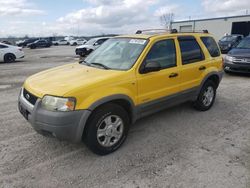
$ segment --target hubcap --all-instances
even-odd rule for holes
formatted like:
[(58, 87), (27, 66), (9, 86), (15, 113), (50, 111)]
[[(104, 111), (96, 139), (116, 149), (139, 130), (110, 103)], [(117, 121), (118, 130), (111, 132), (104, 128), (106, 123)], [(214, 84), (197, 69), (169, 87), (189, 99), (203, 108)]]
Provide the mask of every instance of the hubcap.
[(99, 143), (100, 144), (105, 147), (110, 147), (117, 143), (121, 138), (122, 134), (123, 134), (124, 126), (122, 119), (119, 116), (115, 115), (109, 115), (103, 120), (101, 122), (98, 126), (97, 133), (97, 139)]
[(202, 101), (205, 106), (209, 106), (212, 102), (214, 97), (214, 91), (213, 87), (209, 86), (205, 91), (203, 95)]

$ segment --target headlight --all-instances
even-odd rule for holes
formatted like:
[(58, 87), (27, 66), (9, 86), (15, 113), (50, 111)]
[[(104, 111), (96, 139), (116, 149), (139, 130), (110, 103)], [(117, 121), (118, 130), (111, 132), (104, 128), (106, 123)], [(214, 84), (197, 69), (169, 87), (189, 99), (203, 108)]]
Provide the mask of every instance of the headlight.
[(229, 49), (232, 45), (230, 44), (228, 44)]
[(234, 57), (227, 55), (226, 54), (225, 59), (226, 61), (233, 62), (234, 58)]
[(45, 110), (56, 111), (73, 111), (75, 108), (76, 102), (75, 98), (66, 98), (56, 97), (47, 95), (43, 97), (42, 102), (42, 108), (47, 109)]

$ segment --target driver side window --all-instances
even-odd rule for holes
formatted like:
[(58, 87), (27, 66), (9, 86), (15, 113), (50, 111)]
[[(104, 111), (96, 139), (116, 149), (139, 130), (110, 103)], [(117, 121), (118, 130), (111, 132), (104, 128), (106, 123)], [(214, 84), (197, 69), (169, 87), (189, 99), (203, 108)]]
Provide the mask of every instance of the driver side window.
[(146, 58), (146, 61), (147, 63), (152, 62), (157, 62), (161, 65), (161, 69), (169, 68), (171, 67), (175, 67), (176, 65), (176, 54), (175, 41), (172, 39), (166, 39), (168, 40), (163, 40), (155, 43), (149, 52)]

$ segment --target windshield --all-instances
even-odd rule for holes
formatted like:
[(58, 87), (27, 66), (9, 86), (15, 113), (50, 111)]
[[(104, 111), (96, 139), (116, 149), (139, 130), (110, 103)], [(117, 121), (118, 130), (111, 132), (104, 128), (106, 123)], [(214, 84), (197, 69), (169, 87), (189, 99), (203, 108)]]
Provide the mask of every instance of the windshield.
[(225, 42), (229, 42), (235, 40), (236, 40), (237, 36), (225, 36), (219, 41)]
[(96, 39), (89, 39), (91, 40), (87, 41), (88, 42), (84, 44), (88, 45), (93, 45), (96, 41)]
[(250, 49), (250, 37), (248, 38), (246, 38), (241, 41), (237, 46), (236, 48), (239, 48)]
[(123, 70), (127, 70), (131, 68), (143, 50), (147, 43), (147, 40), (143, 39), (120, 38), (114, 38), (108, 40), (102, 44), (99, 48), (90, 54), (85, 60), (88, 64), (100, 64), (105, 65), (102, 67), (107, 67), (110, 69)]

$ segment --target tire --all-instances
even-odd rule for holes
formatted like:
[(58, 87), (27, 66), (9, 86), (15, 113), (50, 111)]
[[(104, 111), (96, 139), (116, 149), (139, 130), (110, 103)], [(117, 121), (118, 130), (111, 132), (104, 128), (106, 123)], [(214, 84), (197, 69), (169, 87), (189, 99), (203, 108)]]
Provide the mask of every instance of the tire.
[(78, 43), (73, 43), (73, 46), (76, 46), (77, 44)]
[(217, 87), (215, 83), (213, 81), (209, 80), (207, 81), (206, 81), (201, 90), (197, 99), (194, 103), (194, 106), (197, 110), (202, 111), (206, 111), (208, 110), (212, 107), (216, 97), (216, 91)]
[[(84, 140), (89, 149), (96, 154), (101, 155), (106, 155), (115, 151), (122, 145), (126, 138), (128, 133), (130, 121), (128, 114), (121, 106), (112, 103), (108, 103), (96, 109), (93, 113), (88, 121), (85, 134), (84, 135)], [(99, 137), (98, 133), (99, 131)]]
[(4, 62), (6, 63), (10, 63), (15, 62), (16, 57), (15, 56), (14, 54), (9, 54), (11, 53), (7, 54), (4, 56)]

